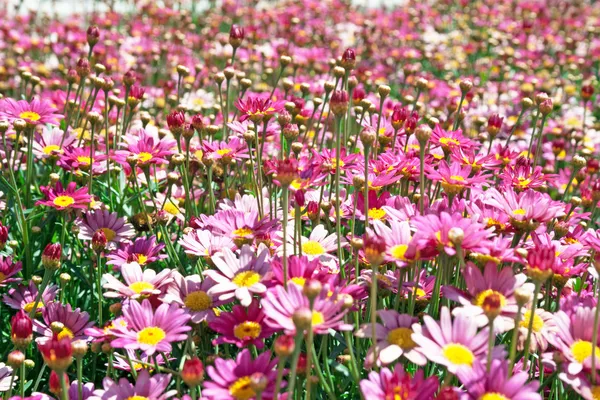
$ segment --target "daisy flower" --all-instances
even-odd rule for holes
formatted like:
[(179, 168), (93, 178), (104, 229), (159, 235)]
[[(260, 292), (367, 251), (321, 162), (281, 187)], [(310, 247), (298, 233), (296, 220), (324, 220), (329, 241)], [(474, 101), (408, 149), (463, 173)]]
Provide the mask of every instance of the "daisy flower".
[(79, 308), (73, 310), (70, 304), (64, 304), (53, 302), (46, 305), (42, 313), (43, 322), (34, 319), (33, 331), (43, 336), (35, 340), (42, 343), (52, 338), (54, 334), (51, 328), (51, 324), (55, 322), (60, 322), (63, 326), (62, 330), (56, 334), (58, 340), (65, 338), (73, 340), (87, 340), (88, 336), (84, 333), (86, 329), (94, 325), (94, 321), (90, 321), (89, 313), (80, 310)]
[[(375, 361), (378, 366), (390, 364), (399, 358), (404, 355), (409, 361), (419, 365), (425, 365), (427, 360), (423, 355), (417, 345), (412, 339), (413, 330), (412, 325), (418, 322), (418, 319), (407, 314), (400, 314), (393, 310), (379, 310), (377, 313), (382, 322), (376, 324), (376, 343), (378, 359), (374, 361), (373, 354), (373, 350), (371, 347), (365, 361), (367, 368), (373, 365)], [(363, 338), (372, 336), (372, 326), (369, 324), (361, 327), (356, 336)]]
[[(5, 304), (14, 309), (19, 310), (23, 310), (28, 313), (30, 313), (35, 305), (35, 303), (38, 293), (38, 287), (32, 280), (26, 285), (18, 285), (17, 288), (10, 289), (7, 294), (3, 295), (3, 300)], [(37, 308), (37, 312), (41, 312), (45, 306), (49, 304), (55, 300), (58, 290), (58, 285), (47, 285), (43, 292)]]
[(41, 133), (36, 132), (34, 141), (32, 145), (33, 154), (38, 158), (45, 159), (51, 156), (63, 154), (62, 148), (74, 145), (77, 139), (76, 137), (69, 132), (66, 133), (57, 127), (49, 128), (44, 127)]
[(7, 284), (21, 281), (21, 278), (13, 277), (22, 270), (22, 262), (13, 262), (12, 257), (5, 256), (0, 255), (0, 288), (6, 286)]
[(46, 199), (37, 201), (35, 205), (42, 205), (54, 208), (59, 211), (67, 211), (73, 209), (87, 209), (92, 199), (88, 192), (88, 188), (84, 187), (77, 189), (76, 186), (76, 182), (70, 182), (65, 189), (60, 182), (57, 182), (55, 188), (42, 186), (40, 188)]
[(224, 236), (216, 236), (207, 230), (195, 229), (182, 236), (178, 243), (184, 249), (185, 253), (192, 256), (210, 259), (215, 254), (225, 248), (232, 250), (236, 250), (236, 246), (231, 238)]
[(537, 381), (527, 382), (529, 378), (527, 371), (519, 371), (509, 376), (509, 369), (507, 360), (497, 360), (492, 360), (489, 372), (487, 371), (485, 363), (477, 361), (474, 364), (472, 369), (463, 369), (458, 371), (458, 378), (463, 383), (466, 393), (463, 399), (468, 400), (492, 399), (499, 400), (542, 400), (542, 396), (537, 392), (539, 384)]
[(434, 376), (425, 379), (423, 370), (417, 370), (413, 378), (406, 372), (401, 364), (397, 364), (393, 372), (387, 368), (383, 368), (378, 372), (374, 371), (369, 373), (368, 378), (360, 381), (360, 389), (365, 399), (374, 400), (386, 400), (400, 398), (420, 400), (432, 400), (439, 387), (438, 377)]
[[(309, 299), (303, 293), (301, 287), (295, 284), (289, 284), (287, 290), (282, 286), (276, 286), (273, 291), (268, 291), (266, 295), (261, 301), (266, 317), (265, 323), (269, 326), (278, 330), (282, 330), (287, 334), (295, 334), (296, 328), (293, 318), (294, 313), (299, 310), (311, 310)], [(324, 288), (320, 295), (315, 298), (312, 310), (312, 328), (315, 334), (327, 334), (330, 329), (339, 330), (352, 330), (352, 325), (344, 323), (343, 318), (347, 311), (343, 306), (343, 302), (335, 300), (338, 298), (337, 293), (330, 294), (327, 288)]]
[(88, 400), (159, 400), (165, 400), (175, 395), (178, 391), (174, 390), (166, 391), (171, 381), (171, 375), (163, 374), (154, 374), (152, 377), (146, 369), (142, 369), (138, 375), (135, 384), (130, 383), (125, 377), (116, 382), (109, 378), (104, 378), (103, 383), (103, 388), (95, 390), (93, 394)]
[(144, 299), (141, 304), (136, 301), (130, 301), (123, 308), (123, 316), (127, 326), (117, 325), (113, 330), (116, 339), (111, 342), (111, 346), (115, 348), (124, 348), (130, 350), (138, 349), (144, 352), (149, 356), (157, 352), (169, 353), (172, 349), (171, 343), (182, 341), (187, 338), (186, 332), (190, 331), (191, 327), (187, 325), (190, 317), (186, 312), (174, 304), (162, 304), (154, 311), (149, 300)]
[[(532, 330), (530, 342), (530, 352), (533, 353), (539, 351), (543, 352), (547, 350), (549, 345), (548, 338), (556, 334), (557, 330), (558, 329), (554, 318), (554, 314), (539, 308), (536, 308), (533, 318)], [(523, 350), (532, 316), (531, 309), (528, 308), (523, 311), (522, 318), (517, 328), (518, 329), (517, 348), (520, 352)]]
[(218, 317), (209, 322), (209, 328), (221, 335), (212, 341), (214, 345), (225, 343), (229, 343), (234, 344), (240, 348), (246, 347), (252, 344), (259, 349), (264, 348), (264, 339), (269, 337), (276, 331), (263, 323), (265, 316), (257, 301), (253, 300), (248, 308), (238, 305), (233, 306), (232, 312), (221, 312)]
[(156, 243), (156, 237), (154, 236), (137, 238), (133, 243), (121, 243), (120, 247), (107, 255), (108, 260), (107, 265), (113, 265), (120, 268), (124, 264), (135, 262), (141, 266), (144, 267), (154, 262), (168, 257), (160, 252), (166, 246), (162, 243)]
[(232, 161), (239, 161), (248, 157), (248, 149), (246, 144), (241, 138), (233, 137), (226, 141), (214, 141), (210, 142), (205, 140), (202, 144), (202, 150), (205, 158), (206, 157), (213, 160), (220, 160), (222, 159), (225, 164), (229, 164)]
[(106, 210), (88, 212), (84, 214), (75, 221), (75, 223), (79, 229), (78, 238), (82, 240), (91, 241), (96, 232), (101, 231), (105, 234), (108, 244), (109, 249), (115, 248), (117, 243), (120, 243), (135, 236), (135, 229), (131, 224), (127, 223), (124, 218), (120, 218), (116, 212), (111, 212)]
[(127, 161), (128, 156), (132, 155), (136, 157), (139, 165), (148, 165), (153, 164), (160, 165), (168, 163), (167, 157), (173, 154), (176, 147), (176, 143), (173, 139), (165, 138), (161, 139), (156, 135), (151, 134), (146, 130), (141, 128), (136, 131), (128, 133), (124, 138), (126, 145), (126, 150), (117, 150), (114, 154), (115, 161), (122, 165), (128, 173), (131, 172), (131, 167)]
[(482, 176), (478, 173), (472, 173), (472, 169), (471, 166), (463, 166), (458, 163), (453, 163), (449, 165), (444, 159), (435, 167), (428, 165), (426, 169), (427, 175), (428, 178), (435, 182), (439, 182), (445, 193), (449, 196), (455, 196), (461, 193), (466, 188), (470, 188), (474, 185), (480, 185), (486, 182), (486, 177)]
[(465, 137), (460, 129), (453, 131), (445, 131), (438, 123), (432, 131), (430, 141), (432, 145), (437, 145), (441, 146), (445, 153), (449, 154), (457, 149), (469, 150), (478, 147), (476, 143)]
[[(95, 386), (93, 382), (84, 383), (81, 387), (82, 391), (81, 400), (86, 400), (92, 396), (95, 389)], [(77, 379), (70, 384), (67, 395), (69, 400), (79, 400), (79, 385)]]
[[(591, 367), (592, 353), (594, 353), (596, 360), (600, 360), (600, 350), (598, 343), (592, 344), (595, 308), (585, 307), (579, 307), (570, 315), (561, 310), (554, 314), (554, 318), (557, 328), (556, 334), (548, 336), (548, 340), (562, 354), (565, 359), (565, 369), (568, 374), (572, 375), (576, 375), (585, 369), (589, 371)], [(600, 369), (600, 363), (596, 361), (596, 369)], [(534, 325), (536, 321), (534, 316)]]
[(256, 236), (262, 236), (268, 233), (279, 222), (275, 220), (268, 220), (266, 217), (260, 220), (258, 209), (254, 209), (249, 212), (246, 212), (233, 209), (229, 209), (218, 212), (214, 215), (203, 218), (204, 229), (208, 229), (214, 234), (231, 238), (239, 248), (244, 244), (251, 244)]
[(169, 286), (173, 281), (171, 269), (165, 269), (158, 273), (149, 268), (142, 270), (141, 266), (136, 262), (123, 264), (120, 269), (123, 280), (125, 284), (120, 281), (110, 274), (104, 274), (103, 279), (104, 283), (103, 288), (109, 290), (104, 293), (104, 297), (111, 298), (122, 298), (137, 299), (163, 295)]
[[(329, 234), (328, 233), (324, 225), (320, 224), (313, 229), (308, 238), (303, 236), (300, 239), (301, 254), (307, 256), (309, 260), (318, 259), (322, 262), (325, 263), (333, 261), (336, 257), (332, 253), (337, 252), (337, 236), (335, 233)], [(293, 248), (294, 244), (293, 237), (288, 238), (289, 248)], [(345, 239), (341, 238), (343, 248), (347, 243)], [(283, 247), (280, 248), (281, 255), (283, 251)]]
[(254, 122), (259, 122), (265, 119), (265, 120), (280, 112), (283, 108), (285, 101), (271, 101), (270, 97), (255, 95), (248, 95), (246, 99), (239, 98), (235, 103), (235, 107), (240, 111), (241, 115), (238, 120), (242, 122), (248, 119)]
[(81, 170), (89, 173), (91, 167), (91, 173), (95, 176), (103, 174), (107, 171), (106, 160), (106, 155), (99, 153), (94, 154), (90, 157), (91, 152), (89, 147), (81, 147), (67, 146), (69, 147), (64, 147), (57, 164), (66, 171), (70, 171), (76, 174), (81, 174)]
[(237, 298), (243, 306), (247, 307), (251, 304), (253, 294), (261, 294), (266, 291), (266, 287), (261, 281), (270, 269), (269, 265), (265, 260), (269, 250), (263, 249), (257, 256), (249, 245), (243, 245), (238, 258), (230, 249), (225, 248), (221, 252), (214, 255), (211, 259), (217, 270), (210, 270), (204, 271), (204, 275), (214, 280), (217, 284), (209, 289), (208, 294), (211, 296), (217, 296), (219, 300), (226, 301)]
[(41, 100), (36, 97), (30, 102), (23, 100), (16, 101), (10, 98), (5, 98), (0, 100), (0, 117), (4, 117), (11, 123), (18, 119), (24, 120), (29, 125), (47, 124), (58, 125), (63, 116), (57, 113), (55, 108), (46, 100)]
[[(263, 400), (269, 400), (273, 399), (275, 387), (277, 358), (271, 359), (271, 352), (262, 352), (254, 361), (252, 358), (248, 349), (243, 349), (237, 356), (235, 360), (229, 359), (217, 358), (214, 363), (214, 366), (208, 366), (206, 371), (210, 380), (204, 383), (202, 393), (204, 399), (209, 400), (249, 400), (255, 398), (257, 394), (252, 388), (251, 381), (251, 375), (260, 374), (267, 380), (267, 384), (261, 395)], [(281, 383), (281, 387), (285, 387), (285, 381)]]
[(201, 279), (199, 275), (182, 276), (178, 271), (173, 271), (173, 278), (174, 283), (170, 285), (165, 296), (162, 300), (166, 303), (175, 303), (180, 305), (191, 317), (191, 322), (197, 324), (205, 320), (210, 322), (215, 316), (215, 308), (225, 303), (218, 300), (213, 296), (208, 294), (209, 289), (216, 284), (213, 280), (209, 278)]
[(450, 373), (455, 373), (459, 370), (465, 368), (470, 369), (477, 359), (484, 359), (487, 354), (487, 343), (489, 335), (487, 327), (477, 333), (477, 321), (465, 315), (457, 315), (452, 322), (449, 309), (443, 306), (439, 323), (427, 314), (423, 317), (424, 325), (414, 324), (412, 329), (416, 332), (412, 335), (412, 340), (420, 347), (423, 354), (428, 360), (446, 367)]

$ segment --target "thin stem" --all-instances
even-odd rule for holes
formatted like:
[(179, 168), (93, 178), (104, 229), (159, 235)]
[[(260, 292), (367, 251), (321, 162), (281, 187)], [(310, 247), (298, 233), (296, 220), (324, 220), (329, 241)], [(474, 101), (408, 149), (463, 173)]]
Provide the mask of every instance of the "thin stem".
[(525, 343), (524, 352), (523, 370), (527, 370), (529, 360), (528, 358), (530, 350), (530, 345), (533, 327), (534, 318), (536, 314), (535, 313), (537, 307), (538, 297), (540, 290), (541, 284), (537, 280), (535, 283), (535, 287), (530, 314), (527, 337)]

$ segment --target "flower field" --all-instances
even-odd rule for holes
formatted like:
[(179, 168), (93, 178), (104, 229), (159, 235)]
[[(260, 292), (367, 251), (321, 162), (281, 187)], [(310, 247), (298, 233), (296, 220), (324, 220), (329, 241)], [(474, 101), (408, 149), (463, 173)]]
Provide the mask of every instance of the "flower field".
[(84, 13), (47, 13), (6, 4), (0, 10), (0, 392), (4, 400), (304, 400), (510, 400), (573, 399), (600, 400), (600, 95), (600, 5), (592, 0), (437, 0), (364, 7), (343, 0), (219, 1), (117, 1), (100, 1)]

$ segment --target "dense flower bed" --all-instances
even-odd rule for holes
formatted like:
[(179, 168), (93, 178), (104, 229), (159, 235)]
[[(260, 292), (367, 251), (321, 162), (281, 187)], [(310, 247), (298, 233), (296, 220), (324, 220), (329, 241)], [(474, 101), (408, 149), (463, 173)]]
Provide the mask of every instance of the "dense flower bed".
[(0, 159), (0, 294), (0, 390), (6, 398), (92, 400), (249, 399), (481, 400), (600, 399), (599, 305), (600, 235), (597, 206), (600, 199), (600, 110), (597, 93), (600, 70), (600, 7), (592, 0), (411, 1), (394, 9), (360, 9), (341, 1), (252, 2), (225, 0), (200, 11), (195, 2), (139, 2), (125, 11), (56, 17), (4, 9), (0, 26)]

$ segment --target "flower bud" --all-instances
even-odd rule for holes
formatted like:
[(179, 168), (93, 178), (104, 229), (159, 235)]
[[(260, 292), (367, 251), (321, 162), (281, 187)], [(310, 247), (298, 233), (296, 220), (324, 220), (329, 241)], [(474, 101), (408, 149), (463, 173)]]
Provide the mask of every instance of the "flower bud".
[(551, 113), (553, 109), (553, 104), (552, 99), (548, 98), (539, 104), (539, 110), (542, 115), (545, 116)]
[(98, 254), (104, 251), (106, 247), (108, 241), (106, 235), (103, 230), (98, 229), (94, 234), (92, 238), (92, 249)]
[(351, 71), (349, 70), (355, 69), (354, 68), (356, 64), (356, 53), (354, 49), (353, 48), (349, 48), (344, 51), (344, 52), (342, 56), (340, 65), (346, 70)]
[(292, 355), (294, 351), (295, 347), (295, 340), (293, 336), (289, 335), (282, 335), (275, 339), (274, 347), (274, 351), (276, 355), (280, 358), (288, 357)]
[(229, 43), (234, 49), (239, 47), (241, 44), (245, 36), (245, 33), (244, 28), (234, 24), (231, 27), (229, 35)]
[(468, 79), (461, 80), (461, 83), (460, 81), (459, 85), (462, 95), (466, 94), (472, 89), (473, 85), (473, 84), (472, 80), (467, 78)]
[(322, 286), (321, 282), (315, 279), (310, 279), (303, 287), (303, 292), (306, 297), (310, 300), (314, 299), (320, 294), (322, 290)]
[(204, 366), (202, 362), (198, 357), (194, 357), (185, 361), (183, 368), (181, 372), (181, 377), (184, 382), (190, 387), (194, 387), (200, 385), (204, 378)]
[(432, 132), (432, 130), (429, 126), (425, 124), (420, 124), (415, 130), (415, 136), (419, 142), (420, 146), (425, 146), (429, 140), (431, 136)]
[(297, 329), (302, 331), (308, 329), (312, 326), (312, 319), (313, 315), (311, 310), (305, 307), (297, 310), (292, 314), (292, 319)]
[(61, 264), (62, 248), (60, 243), (49, 243), (45, 248), (42, 254), (42, 264), (46, 269), (53, 270), (57, 270)]
[(72, 347), (70, 338), (58, 339), (55, 335), (51, 339), (47, 340), (37, 345), (46, 364), (53, 370), (59, 372), (65, 372), (72, 362)]
[(330, 105), (331, 110), (334, 115), (339, 116), (343, 115), (348, 109), (349, 97), (347, 92), (343, 90), (335, 90), (331, 96)]
[(15, 350), (8, 354), (7, 363), (8, 365), (13, 368), (20, 368), (23, 364), (25, 360), (25, 355), (19, 350)]
[(90, 47), (94, 47), (94, 45), (98, 43), (100, 34), (99, 28), (94, 25), (87, 28), (87, 41)]
[(250, 377), (250, 388), (256, 393), (261, 393), (266, 389), (269, 382), (267, 378), (264, 373), (258, 372), (254, 372)]
[(363, 144), (363, 146), (368, 147), (372, 146), (376, 139), (376, 133), (373, 127), (368, 126), (363, 128), (359, 135), (360, 139)]
[(384, 259), (384, 255), (387, 249), (385, 241), (381, 237), (377, 236), (369, 235), (365, 235), (363, 250), (364, 248), (365, 257), (370, 264), (375, 265), (379, 265), (383, 263)]
[(89, 348), (87, 344), (84, 340), (78, 340), (73, 342), (72, 343), (72, 347), (73, 355), (76, 359), (80, 359), (84, 357), (87, 352)]

